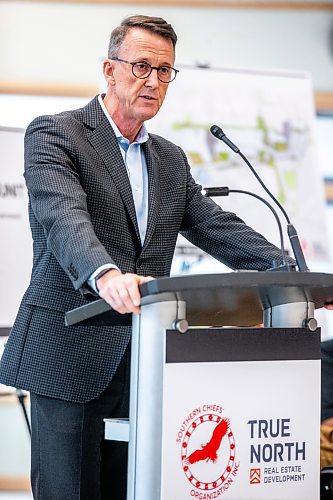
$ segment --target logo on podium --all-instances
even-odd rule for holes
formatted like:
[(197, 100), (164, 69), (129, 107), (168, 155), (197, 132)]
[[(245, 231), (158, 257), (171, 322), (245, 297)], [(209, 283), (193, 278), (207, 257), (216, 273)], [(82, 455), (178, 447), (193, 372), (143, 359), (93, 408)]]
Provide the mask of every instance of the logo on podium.
[[(195, 489), (203, 491), (221, 490), (220, 494), (224, 493), (233, 483), (234, 477), (237, 473), (239, 464), (235, 463), (235, 454), (236, 448), (234, 436), (231, 427), (229, 418), (222, 417), (221, 412), (216, 412), (215, 411), (200, 414), (191, 421), (187, 427), (181, 443), (181, 458), (183, 471), (187, 479)], [(210, 405), (203, 405), (202, 409), (209, 408)], [(215, 408), (222, 408), (215, 406)]]

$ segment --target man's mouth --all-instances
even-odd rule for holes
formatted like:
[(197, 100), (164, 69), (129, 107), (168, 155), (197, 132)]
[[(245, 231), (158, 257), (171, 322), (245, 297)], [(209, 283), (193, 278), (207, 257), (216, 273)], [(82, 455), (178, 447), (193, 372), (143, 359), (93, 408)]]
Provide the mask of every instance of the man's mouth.
[(148, 100), (157, 100), (157, 99), (151, 96), (147, 95), (141, 95), (143, 96), (139, 96), (141, 97)]

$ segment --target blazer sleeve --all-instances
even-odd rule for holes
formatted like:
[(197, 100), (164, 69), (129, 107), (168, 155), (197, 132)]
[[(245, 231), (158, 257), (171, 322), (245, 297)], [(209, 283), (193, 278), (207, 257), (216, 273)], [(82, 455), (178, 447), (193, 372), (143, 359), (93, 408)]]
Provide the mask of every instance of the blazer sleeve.
[[(281, 250), (270, 242), (263, 236), (254, 230), (232, 212), (225, 211), (211, 199), (203, 196), (201, 192), (202, 187), (195, 182), (191, 174), (189, 165), (184, 152), (182, 151), (187, 170), (187, 184), (186, 207), (180, 233), (191, 242), (232, 269), (255, 270), (266, 270), (272, 267), (274, 261), (278, 264), (282, 263)], [(288, 258), (289, 264), (295, 264), (294, 259)]]
[(86, 195), (80, 183), (76, 157), (77, 147), (64, 128), (62, 120), (54, 116), (44, 116), (35, 119), (28, 127), (25, 138), (25, 177), (32, 212), (44, 231), (47, 247), (55, 257), (72, 282), (75, 289), (80, 289), (95, 270), (100, 266), (106, 264), (116, 264), (96, 236), (87, 207)]

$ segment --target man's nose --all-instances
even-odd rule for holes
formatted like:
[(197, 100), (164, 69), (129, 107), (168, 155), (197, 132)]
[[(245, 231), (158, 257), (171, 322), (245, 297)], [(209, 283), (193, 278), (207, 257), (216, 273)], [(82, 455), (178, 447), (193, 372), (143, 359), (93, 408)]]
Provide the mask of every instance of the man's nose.
[(158, 76), (157, 69), (153, 68), (150, 74), (146, 79), (146, 81), (145, 85), (154, 88), (158, 86), (159, 82)]

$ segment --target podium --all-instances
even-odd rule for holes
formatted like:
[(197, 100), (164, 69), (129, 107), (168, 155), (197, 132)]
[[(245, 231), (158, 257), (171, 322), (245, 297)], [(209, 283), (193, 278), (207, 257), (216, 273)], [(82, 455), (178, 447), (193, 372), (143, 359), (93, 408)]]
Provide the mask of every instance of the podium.
[[(191, 276), (157, 279), (141, 286), (141, 315), (133, 316), (131, 365), (130, 421), (106, 420), (105, 439), (129, 440), (128, 500), (182, 500), (194, 498), (208, 500), (221, 497), (237, 500), (281, 499), (319, 500), (320, 358), (320, 331), (314, 318), (314, 310), (333, 300), (333, 275), (321, 273), (236, 272), (224, 274)], [(102, 299), (66, 313), (66, 324), (128, 324), (131, 315), (118, 315)]]

